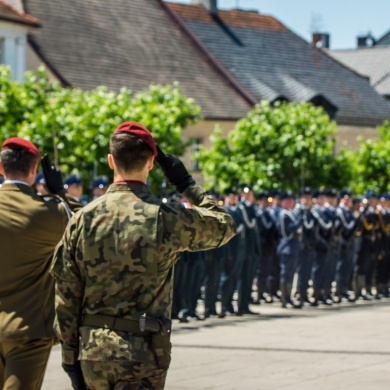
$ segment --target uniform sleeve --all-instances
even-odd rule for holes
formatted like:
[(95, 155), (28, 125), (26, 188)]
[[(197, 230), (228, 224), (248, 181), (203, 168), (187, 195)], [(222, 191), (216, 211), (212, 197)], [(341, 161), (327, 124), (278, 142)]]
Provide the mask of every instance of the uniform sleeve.
[(188, 188), (183, 194), (191, 204), (191, 208), (187, 208), (179, 204), (173, 204), (168, 206), (162, 205), (160, 214), (163, 233), (162, 236), (162, 244), (171, 246), (173, 251), (183, 251), (181, 250), (196, 251), (216, 248), (225, 244), (236, 234), (236, 225), (233, 219), (225, 209), (218, 207), (212, 199), (208, 198), (206, 192), (199, 186), (195, 185)]
[(58, 195), (59, 196), (66, 202), (69, 207), (71, 211), (75, 213), (83, 207), (81, 203), (80, 203), (76, 200), (70, 195), (68, 193), (66, 190), (62, 190)]
[[(56, 334), (62, 345), (62, 357), (63, 363), (70, 364), (74, 364), (78, 360), (79, 344), (79, 328), (81, 320), (82, 306), (82, 302), (84, 291), (84, 284), (77, 264), (76, 254), (76, 242), (78, 238), (77, 228), (78, 214), (71, 219), (61, 240), (58, 244), (55, 251), (50, 272), (54, 277), (56, 282), (55, 287), (55, 294), (56, 316), (54, 328)], [(78, 251), (77, 255), (79, 258), (82, 254)]]

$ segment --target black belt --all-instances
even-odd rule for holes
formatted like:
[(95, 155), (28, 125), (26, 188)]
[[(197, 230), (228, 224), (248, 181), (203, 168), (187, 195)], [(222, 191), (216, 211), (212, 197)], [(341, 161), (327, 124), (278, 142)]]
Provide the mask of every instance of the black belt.
[(81, 326), (90, 326), (108, 329), (127, 332), (133, 334), (137, 336), (141, 336), (146, 337), (152, 335), (152, 332), (147, 331), (141, 332), (139, 325), (139, 320), (133, 319), (126, 319), (113, 316), (103, 315), (99, 315), (85, 314), (82, 321)]

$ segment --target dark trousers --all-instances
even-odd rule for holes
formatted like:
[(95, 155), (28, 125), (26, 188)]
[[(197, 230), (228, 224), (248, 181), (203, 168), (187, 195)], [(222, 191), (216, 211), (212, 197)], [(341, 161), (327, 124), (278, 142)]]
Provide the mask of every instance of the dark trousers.
[(270, 248), (265, 246), (260, 257), (259, 261), (259, 265), (256, 272), (257, 276), (257, 288), (260, 297), (266, 291), (272, 294), (271, 289), (271, 285), (273, 284), (273, 280), (274, 276), (272, 271), (274, 258), (274, 254)]
[[(224, 268), (221, 279), (221, 299), (222, 309), (232, 312), (233, 308), (232, 302), (234, 293), (236, 289), (241, 276), (244, 258), (244, 253), (245, 248), (238, 242), (233, 242), (229, 248), (231, 251), (228, 256), (224, 264)], [(235, 239), (234, 237), (232, 241)]]
[(216, 314), (216, 305), (221, 277), (223, 269), (224, 262), (224, 258), (220, 256), (214, 256), (210, 253), (206, 260), (206, 267), (205, 290), (205, 301), (204, 299), (205, 307), (205, 314)]
[(199, 252), (189, 253), (188, 271), (188, 275), (187, 282), (188, 280), (187, 291), (187, 300), (188, 314), (192, 316), (196, 315), (197, 302), (201, 295), (201, 287), (204, 279), (205, 271), (205, 261), (203, 255), (203, 253)]
[(305, 245), (301, 253), (299, 258), (297, 270), (298, 276), (298, 283), (297, 288), (301, 295), (305, 295), (309, 286), (308, 282), (310, 281), (311, 275), (314, 259), (315, 252), (312, 246)]
[(375, 241), (371, 241), (370, 236), (366, 237), (362, 237), (361, 245), (357, 261), (357, 274), (365, 277), (366, 287), (370, 287), (372, 283), (372, 279), (374, 274), (375, 266), (376, 254), (377, 250)]
[(280, 283), (281, 285), (286, 284), (292, 284), (298, 261), (298, 257), (295, 255), (280, 254), (279, 256), (280, 266)]
[(330, 246), (324, 272), (324, 288), (328, 290), (331, 290), (333, 281), (336, 279), (336, 270), (337, 262), (339, 258), (340, 254), (340, 246), (336, 244), (334, 244)]
[(377, 259), (376, 266), (376, 278), (377, 288), (380, 284), (383, 287), (389, 283), (390, 275), (390, 235), (383, 235), (380, 244), (380, 252)]
[(53, 339), (39, 339), (23, 341), (21, 340), (8, 340), (0, 342), (0, 387), (4, 390), (39, 390), (42, 384), (47, 363), (53, 343)]
[(320, 290), (324, 288), (324, 274), (326, 265), (326, 261), (328, 257), (328, 251), (323, 249), (316, 249), (315, 254), (312, 271), (312, 278), (314, 290)]
[(336, 278), (337, 286), (338, 290), (342, 292), (347, 290), (349, 283), (354, 271), (355, 263), (355, 258), (354, 249), (353, 245), (342, 245), (340, 249), (340, 253), (336, 268)]
[(175, 317), (182, 311), (188, 311), (188, 305), (187, 296), (188, 298), (187, 289), (188, 278), (187, 280), (188, 273), (188, 262), (186, 258), (186, 253), (181, 253), (180, 258), (175, 265), (174, 270), (174, 280), (173, 295), (172, 316)]
[(254, 255), (248, 254), (244, 260), (241, 275), (238, 291), (238, 311), (245, 311), (249, 309), (249, 305), (251, 297), (252, 288), (252, 284), (254, 279), (256, 266), (256, 261)]

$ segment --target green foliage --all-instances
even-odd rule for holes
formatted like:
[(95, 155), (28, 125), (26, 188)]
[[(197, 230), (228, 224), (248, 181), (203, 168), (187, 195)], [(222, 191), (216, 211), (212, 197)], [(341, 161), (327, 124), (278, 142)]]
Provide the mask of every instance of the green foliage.
[[(5, 67), (0, 67), (0, 128), (3, 139), (12, 136), (26, 137), (36, 144), (42, 153), (48, 153), (65, 174), (77, 172), (83, 175), (84, 182), (88, 183), (92, 175), (105, 174), (112, 175), (107, 165), (107, 158), (109, 141), (114, 129), (123, 121), (136, 121), (144, 124), (152, 133), (157, 142), (167, 151), (179, 156), (183, 154), (187, 145), (182, 139), (182, 130), (200, 119), (200, 109), (193, 100), (184, 96), (178, 84), (170, 86), (153, 85), (137, 94), (132, 94), (130, 90), (124, 88), (117, 92), (110, 91), (103, 86), (91, 91), (85, 91), (75, 88), (63, 88), (57, 83), (49, 82), (45, 69), (40, 69), (36, 74), (27, 73), (24, 83), (18, 83), (11, 80), (9, 69)], [(153, 190), (159, 189), (163, 179), (159, 170), (154, 169), (150, 177)]]
[(361, 140), (359, 148), (353, 157), (354, 179), (353, 188), (358, 193), (363, 193), (369, 190), (379, 193), (390, 192), (390, 121), (386, 121), (383, 125), (378, 128), (380, 138), (375, 140)]
[(217, 130), (213, 136), (213, 147), (209, 150), (203, 149), (195, 156), (204, 173), (207, 186), (222, 189), (229, 185), (237, 183), (252, 183), (257, 190), (261, 188), (288, 188), (296, 191), (307, 184), (313, 187), (328, 186), (340, 188), (345, 186), (345, 182), (349, 177), (349, 167), (347, 155), (335, 156), (333, 136), (336, 130), (335, 123), (329, 120), (328, 115), (320, 108), (307, 103), (300, 104), (288, 103), (277, 103), (273, 106), (265, 101), (255, 106), (247, 116), (239, 121), (234, 130), (230, 132), (227, 139), (223, 141), (221, 131)]

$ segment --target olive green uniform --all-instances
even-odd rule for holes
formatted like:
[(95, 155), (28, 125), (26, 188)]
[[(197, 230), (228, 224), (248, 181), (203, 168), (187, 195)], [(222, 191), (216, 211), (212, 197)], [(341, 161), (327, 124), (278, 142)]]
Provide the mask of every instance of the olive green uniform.
[[(54, 311), (54, 280), (48, 272), (55, 247), (61, 238), (68, 221), (67, 213), (61, 203), (54, 199), (44, 200), (35, 194), (28, 185), (16, 183), (4, 183), (0, 189), (0, 246), (1, 250), (0, 271), (0, 387), (4, 389), (40, 389), (47, 361), (55, 335), (53, 331)], [(63, 192), (62, 196), (66, 198), (73, 209), (77, 210), (81, 206)]]
[[(228, 213), (208, 198), (200, 186), (189, 186), (184, 195), (194, 207), (188, 209), (178, 203), (164, 204), (152, 195), (147, 187), (139, 184), (129, 183), (125, 184), (112, 184), (105, 195), (90, 203), (72, 218), (55, 253), (51, 271), (56, 279), (56, 310), (58, 321), (58, 336), (62, 343), (64, 363), (73, 364), (80, 358), (86, 384), (91, 389), (136, 389), (140, 385), (153, 389), (163, 389), (167, 370), (158, 368), (149, 340), (136, 333), (117, 330), (114, 325), (100, 326), (85, 326), (85, 317), (94, 318), (117, 318), (137, 321), (143, 314), (154, 318), (170, 316), (172, 304), (173, 268), (181, 251), (196, 251), (214, 248), (225, 244), (235, 233), (235, 223)], [(170, 356), (170, 346), (163, 352)]]

